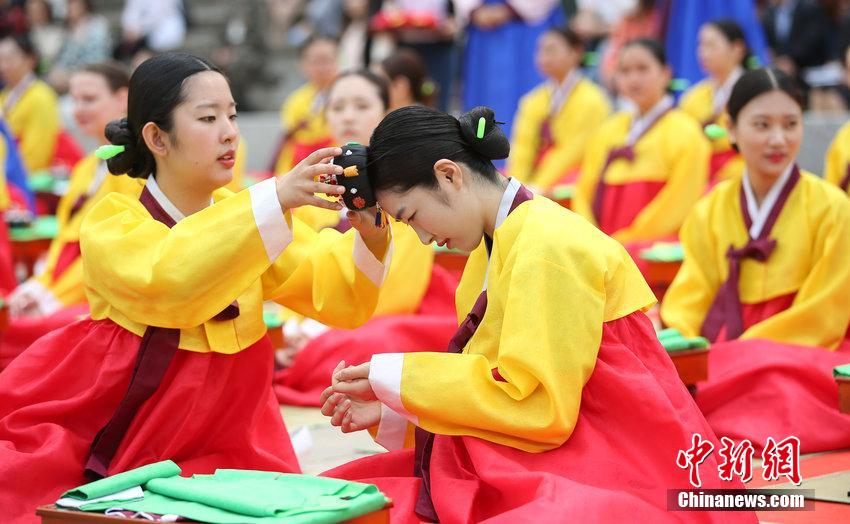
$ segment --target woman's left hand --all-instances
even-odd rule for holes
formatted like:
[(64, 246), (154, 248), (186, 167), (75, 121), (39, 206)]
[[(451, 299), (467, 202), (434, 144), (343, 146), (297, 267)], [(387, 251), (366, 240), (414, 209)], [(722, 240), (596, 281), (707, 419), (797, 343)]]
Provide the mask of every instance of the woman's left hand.
[(334, 371), (332, 382), (332, 388), (334, 392), (349, 396), (353, 399), (364, 401), (378, 400), (372, 388), (369, 378), (370, 363), (368, 362), (355, 366), (347, 367), (343, 369), (344, 362), (341, 362)]

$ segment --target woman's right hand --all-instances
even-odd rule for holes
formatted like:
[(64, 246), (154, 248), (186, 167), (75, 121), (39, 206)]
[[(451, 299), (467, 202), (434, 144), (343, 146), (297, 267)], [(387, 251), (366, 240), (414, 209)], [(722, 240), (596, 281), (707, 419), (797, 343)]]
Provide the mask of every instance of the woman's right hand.
[(322, 193), (333, 197), (342, 195), (346, 189), (342, 186), (315, 181), (319, 177), (325, 175), (341, 175), (343, 171), (342, 167), (331, 164), (330, 160), (334, 157), (342, 154), (342, 150), (336, 146), (317, 150), (308, 156), (294, 167), (291, 171), (277, 178), (277, 195), (281, 206), (284, 210), (291, 209), (306, 205), (312, 205), (318, 207), (337, 211), (342, 209), (342, 203), (330, 201), (317, 197), (315, 193)]

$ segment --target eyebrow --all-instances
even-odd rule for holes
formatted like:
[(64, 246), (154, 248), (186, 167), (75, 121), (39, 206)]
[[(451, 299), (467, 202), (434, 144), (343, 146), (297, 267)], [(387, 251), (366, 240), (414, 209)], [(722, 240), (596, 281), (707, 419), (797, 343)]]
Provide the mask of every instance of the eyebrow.
[[(218, 108), (221, 104), (210, 102), (206, 103), (203, 103), (196, 105), (196, 109), (209, 108)], [(226, 106), (229, 107), (236, 107), (236, 103), (235, 102), (231, 102)]]

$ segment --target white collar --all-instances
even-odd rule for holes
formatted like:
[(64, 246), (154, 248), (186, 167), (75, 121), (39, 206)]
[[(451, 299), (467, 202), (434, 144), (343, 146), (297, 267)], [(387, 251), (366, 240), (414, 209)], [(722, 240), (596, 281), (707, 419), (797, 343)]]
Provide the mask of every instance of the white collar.
[(515, 178), (508, 178), (508, 183), (501, 200), (494, 227), (494, 230), (501, 226), (507, 217), (513, 202), (521, 186), (521, 185)]
[[(499, 228), (506, 219), (509, 213), (513, 202), (522, 185), (515, 179), (509, 177), (507, 186), (502, 197), (494, 226), (494, 237), (495, 235), (495, 230)], [(490, 258), (490, 253), (487, 251), (487, 266), (482, 287), (482, 292), (487, 290), (487, 286), (489, 274)]]
[(738, 66), (731, 72), (725, 81), (721, 84), (714, 82), (715, 91), (713, 99), (713, 110), (715, 114), (720, 114), (724, 109), (734, 86), (738, 80), (743, 75), (744, 71), (743, 67)]
[(178, 222), (186, 217), (168, 198), (159, 187), (153, 175), (147, 177), (147, 181), (145, 186), (152, 196), (167, 214), (176, 222)]
[(666, 95), (644, 115), (639, 117), (635, 115), (631, 124), (627, 142), (628, 145), (633, 145), (648, 127), (653, 124), (657, 117), (672, 107), (674, 103), (673, 99), (670, 95)]
[(90, 196), (94, 195), (103, 183), (106, 178), (108, 174), (108, 168), (105, 160), (99, 160), (96, 168), (95, 175), (86, 191), (86, 195), (90, 197)]
[(748, 212), (752, 222), (749, 232), (751, 238), (754, 239), (758, 238), (762, 231), (769, 215), (776, 204), (780, 193), (782, 189), (790, 177), (796, 163), (791, 161), (779, 178), (775, 181), (759, 206), (755, 197), (749, 178), (749, 175), (745, 168), (743, 180), (743, 185)]

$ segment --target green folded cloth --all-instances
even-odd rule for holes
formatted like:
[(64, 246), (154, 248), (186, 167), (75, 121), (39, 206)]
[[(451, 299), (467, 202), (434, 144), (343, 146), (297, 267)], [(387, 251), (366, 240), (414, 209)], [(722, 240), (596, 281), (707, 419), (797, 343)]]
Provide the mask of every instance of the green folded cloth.
[(65, 492), (62, 497), (73, 498), (83, 500), (89, 500), (102, 497), (122, 491), (135, 486), (143, 485), (155, 478), (179, 476), (181, 469), (173, 461), (167, 460), (148, 465), (101, 479)]
[(683, 248), (680, 243), (670, 242), (657, 242), (649, 248), (643, 250), (639, 253), (640, 258), (648, 261), (665, 262), (679, 262), (683, 261), (684, 255)]
[(106, 501), (85, 509), (90, 510), (104, 510), (115, 507), (138, 512), (179, 515), (187, 519), (214, 524), (262, 523), (328, 523), (345, 521), (382, 509), (387, 503), (386, 497), (373, 485), (315, 476), (244, 470), (217, 470), (214, 475), (195, 475), (190, 478), (176, 476), (153, 478), (146, 483), (143, 499), (119, 503)]
[(846, 364), (838, 366), (833, 369), (833, 373), (835, 377), (845, 377), (850, 378), (850, 364)]
[(686, 338), (677, 330), (673, 328), (668, 328), (660, 331), (656, 334), (661, 344), (668, 352), (672, 352), (693, 349), (709, 348), (710, 344), (708, 340), (702, 337), (698, 337)]
[(284, 324), (277, 313), (268, 311), (263, 311), (263, 318), (265, 325), (267, 329), (274, 329), (279, 328)]
[(553, 188), (551, 194), (553, 199), (558, 200), (563, 200), (572, 198), (574, 195), (575, 189), (573, 185), (567, 184), (561, 184), (563, 185), (558, 185)]
[(22, 242), (55, 238), (58, 233), (58, 223), (55, 216), (47, 215), (43, 216), (38, 216), (28, 227), (19, 227), (9, 228), (9, 236), (12, 241)]

